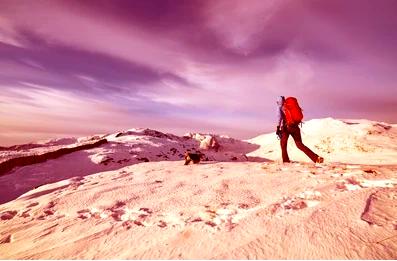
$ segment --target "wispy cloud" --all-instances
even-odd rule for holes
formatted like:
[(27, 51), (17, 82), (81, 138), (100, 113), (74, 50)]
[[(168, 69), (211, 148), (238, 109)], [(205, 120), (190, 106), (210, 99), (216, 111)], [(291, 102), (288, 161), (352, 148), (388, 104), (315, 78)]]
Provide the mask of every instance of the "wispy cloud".
[(297, 96), (305, 109), (305, 119), (329, 116), (347, 118), (355, 117), (389, 121), (397, 121), (394, 110), (397, 76), (393, 71), (397, 64), (396, 1), (290, 1), (231, 0), (209, 1), (117, 1), (6, 1), (0, 1), (0, 46), (1, 130), (11, 134), (0, 139), (0, 143), (13, 143), (12, 133), (20, 131), (28, 133), (38, 132), (83, 134), (95, 131), (108, 131), (140, 125), (183, 133), (190, 130), (224, 132), (239, 137), (247, 137), (274, 129), (274, 101), (278, 95)]

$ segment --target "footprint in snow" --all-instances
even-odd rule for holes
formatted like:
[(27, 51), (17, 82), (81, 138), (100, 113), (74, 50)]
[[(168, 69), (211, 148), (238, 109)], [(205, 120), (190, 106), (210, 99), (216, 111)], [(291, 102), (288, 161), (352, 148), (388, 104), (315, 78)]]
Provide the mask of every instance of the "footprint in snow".
[(19, 211), (7, 211), (0, 213), (0, 219), (3, 220), (10, 220), (14, 218), (18, 212)]
[(13, 241), (13, 236), (14, 235), (10, 234), (8, 235), (7, 235), (4, 237), (0, 239), (0, 244), (12, 243)]
[(256, 210), (258, 207), (250, 208), (248, 204), (244, 203), (241, 203), (236, 206), (231, 204), (222, 204), (216, 207), (209, 206), (205, 206), (205, 210), (199, 211), (197, 215), (190, 218), (185, 222), (188, 224), (195, 224), (202, 223), (205, 225), (215, 229), (219, 231), (222, 230), (230, 231), (238, 225), (239, 221), (246, 217), (251, 212)]
[(287, 197), (283, 198), (280, 202), (277, 202), (271, 205), (269, 208), (271, 214), (282, 214), (282, 211), (287, 211), (285, 212), (297, 210), (313, 207), (319, 204), (320, 202), (319, 200), (321, 196), (321, 193), (317, 191), (305, 191), (292, 197)]
[(56, 212), (54, 208), (56, 206), (56, 202), (52, 201), (50, 201), (47, 206), (43, 209), (43, 214), (38, 217), (37, 219), (42, 220), (43, 220), (50, 216), (53, 216)]
[(202, 224), (202, 226), (210, 228), (213, 231), (219, 231), (223, 230), (230, 231), (238, 225), (239, 221), (245, 218), (246, 216), (260, 208), (259, 206), (250, 207), (250, 204), (242, 203), (235, 205), (228, 203), (221, 204), (217, 206), (205, 206), (194, 214), (186, 217), (183, 212), (177, 213), (155, 213), (149, 208), (142, 207), (140, 208), (129, 208), (124, 202), (120, 201), (110, 207), (100, 210), (94, 208), (81, 210), (77, 212), (80, 219), (99, 218), (106, 218), (111, 217), (116, 221), (121, 223), (124, 229), (129, 230), (135, 227), (151, 227), (156, 226), (162, 229), (184, 227), (194, 225), (196, 226)]
[(34, 207), (40, 204), (38, 202), (34, 202), (30, 204), (26, 207), (29, 208)]
[(152, 215), (153, 211), (151, 209), (143, 207), (141, 208), (135, 208), (131, 209), (127, 207), (126, 203), (122, 201), (119, 201), (111, 207), (100, 210), (96, 208), (85, 209), (77, 211), (78, 218), (83, 219), (95, 218), (100, 219), (105, 219), (111, 217), (116, 221), (121, 221), (124, 228), (129, 229), (134, 225), (139, 226), (149, 226), (148, 220)]
[(28, 213), (32, 210), (31, 209), (27, 209), (19, 216), (25, 218), (26, 218), (30, 217), (30, 213)]
[(89, 209), (85, 209), (77, 211), (78, 217), (78, 218), (83, 219), (87, 219), (92, 217), (93, 218), (100, 219), (104, 219), (108, 217), (109, 215), (106, 213), (99, 210), (95, 208), (91, 208)]

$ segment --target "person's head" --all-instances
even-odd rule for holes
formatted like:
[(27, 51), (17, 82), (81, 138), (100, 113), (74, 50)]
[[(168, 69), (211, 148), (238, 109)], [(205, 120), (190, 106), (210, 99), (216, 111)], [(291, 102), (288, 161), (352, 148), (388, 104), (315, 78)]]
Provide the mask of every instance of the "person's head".
[(279, 106), (283, 105), (284, 101), (285, 101), (285, 97), (283, 96), (279, 96), (278, 101), (277, 99), (277, 103)]

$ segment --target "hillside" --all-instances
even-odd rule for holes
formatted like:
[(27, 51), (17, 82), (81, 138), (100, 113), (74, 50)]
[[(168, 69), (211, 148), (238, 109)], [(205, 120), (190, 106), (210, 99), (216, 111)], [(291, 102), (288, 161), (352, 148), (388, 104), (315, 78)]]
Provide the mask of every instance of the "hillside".
[[(290, 157), (294, 163), (281, 164), (277, 139), (274, 133), (266, 134), (244, 141), (218, 135), (189, 133), (182, 137), (147, 129), (132, 129), (124, 132), (80, 138), (68, 138), (6, 148), (1, 151), (4, 162), (23, 157), (44, 157), (50, 153), (66, 153), (36, 164), (17, 166), (0, 176), (0, 258), (5, 259), (397, 259), (397, 200), (396, 125), (362, 120), (341, 121), (328, 118), (309, 121), (303, 125), (303, 141), (326, 158), (326, 162), (320, 165), (311, 163), (290, 144)], [(184, 166), (183, 156), (186, 150), (203, 152), (206, 156), (200, 164)], [(91, 148), (78, 146), (96, 143), (99, 139), (107, 142)], [(75, 151), (61, 150), (66, 148), (83, 148)], [(213, 138), (220, 147), (213, 146)]]
[[(304, 144), (320, 155), (324, 157), (327, 162), (336, 162), (358, 164), (397, 164), (397, 125), (365, 120), (338, 120), (330, 118), (310, 120), (306, 122), (302, 125), (301, 132)], [(274, 160), (278, 160), (281, 156), (281, 152), (279, 142), (275, 137), (275, 133), (264, 134), (246, 141), (261, 147), (247, 155), (259, 156)], [(288, 149), (291, 160), (308, 162), (311, 160), (296, 148), (292, 137), (289, 137)]]

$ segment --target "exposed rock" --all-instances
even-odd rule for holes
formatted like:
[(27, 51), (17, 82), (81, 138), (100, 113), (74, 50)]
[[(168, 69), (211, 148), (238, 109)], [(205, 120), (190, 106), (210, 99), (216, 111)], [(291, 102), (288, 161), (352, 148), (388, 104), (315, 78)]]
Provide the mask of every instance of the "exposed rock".
[(190, 133), (189, 133), (185, 135), (186, 136), (192, 138), (200, 142), (199, 147), (201, 149), (208, 150), (212, 149), (216, 151), (216, 152), (220, 149), (220, 145), (215, 135), (210, 134)]

